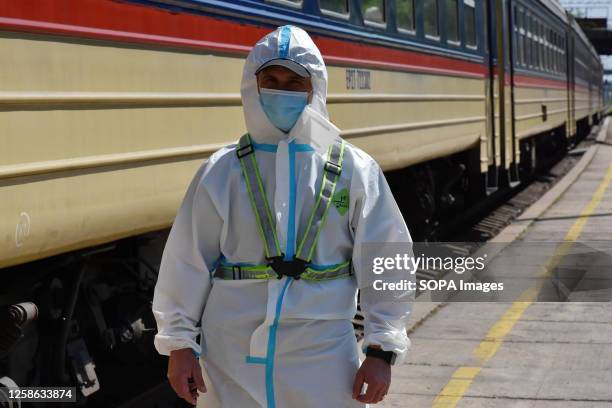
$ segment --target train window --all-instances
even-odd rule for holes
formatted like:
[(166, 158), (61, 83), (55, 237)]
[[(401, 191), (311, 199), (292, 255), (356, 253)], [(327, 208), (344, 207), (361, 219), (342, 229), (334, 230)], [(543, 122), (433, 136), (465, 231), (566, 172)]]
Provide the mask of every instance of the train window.
[(562, 71), (563, 61), (563, 57), (562, 38), (560, 34), (558, 34), (557, 42), (558, 46), (558, 69), (561, 74)]
[(424, 0), (424, 27), (425, 35), (431, 37), (439, 37), (438, 18), (438, 13), (437, 0)]
[(547, 32), (548, 35), (547, 38), (548, 55), (549, 59), (549, 72), (553, 72), (554, 71), (553, 64), (554, 58), (553, 54), (552, 33), (552, 29), (548, 27)]
[(513, 19), (513, 33), (510, 35), (513, 39), (513, 48), (514, 54), (513, 61), (518, 63), (520, 59), (519, 55), (520, 53), (519, 47), (519, 43), (518, 12), (518, 6), (514, 4)]
[(527, 49), (526, 24), (526, 20), (525, 11), (521, 8), (519, 14), (520, 20), (520, 38), (521, 46), (520, 44), (521, 54), (521, 64), (526, 67), (527, 63)]
[(561, 73), (561, 37), (558, 32), (556, 35), (557, 41), (556, 46), (557, 44), (557, 72), (560, 73)]
[(364, 21), (369, 22), (381, 24), (385, 24), (385, 15), (384, 0), (364, 0), (360, 2), (361, 4), (361, 9)]
[(415, 25), (414, 12), (415, 14), (414, 0), (396, 0), (396, 14), (397, 12), (396, 20), (398, 29), (413, 32), (415, 31)]
[(545, 69), (545, 58), (544, 31), (544, 27), (542, 22), (540, 20), (539, 25), (539, 31), (538, 36), (539, 36), (538, 40), (540, 57), (540, 68), (543, 72)]
[(551, 44), (550, 49), (550, 72), (554, 72), (553, 73), (557, 71), (557, 52), (553, 46)]
[(447, 41), (453, 43), (459, 43), (459, 37), (458, 14), (458, 0), (445, 0), (445, 6), (447, 33)]
[(554, 72), (554, 48), (551, 41), (550, 43), (549, 41), (548, 45), (549, 65), (549, 72)]
[(537, 70), (537, 27), (535, 18), (532, 14), (532, 19), (531, 21), (532, 25), (531, 27), (532, 31), (531, 41), (532, 63), (532, 68)]
[(565, 74), (566, 72), (567, 74), (567, 67), (566, 50), (566, 46), (567, 46), (565, 37), (561, 37), (561, 72)]
[(518, 65), (522, 64), (521, 63), (521, 59), (522, 49), (521, 44), (520, 31), (518, 17), (518, 8), (515, 8), (515, 21), (514, 34), (515, 42), (514, 40), (515, 56), (515, 60)]
[(535, 38), (534, 36), (535, 44), (535, 65), (537, 70), (541, 70), (541, 64), (542, 56), (540, 38), (541, 31), (541, 26), (539, 20), (536, 19), (535, 24)]
[(543, 22), (540, 28), (540, 38), (540, 42), (542, 49), (542, 71), (546, 71), (548, 67), (548, 51), (546, 48), (546, 28)]
[(521, 35), (522, 25), (522, 19), (521, 15), (522, 11), (518, 6), (515, 9), (515, 37), (516, 59), (517, 65), (522, 65), (522, 52), (523, 54), (522, 45), (522, 39)]
[(322, 12), (326, 14), (331, 14), (339, 16), (348, 17), (349, 11), (348, 0), (319, 0), (320, 7)]
[(548, 67), (549, 59), (548, 53), (547, 32), (547, 28), (546, 26), (542, 26), (543, 31), (542, 32), (542, 39), (543, 61), (543, 69), (544, 71), (548, 71)]
[(275, 3), (295, 8), (301, 8), (302, 6), (302, 0), (266, 0), (272, 3)]
[(526, 20), (526, 26), (527, 46), (526, 48), (527, 64), (530, 69), (533, 65), (533, 20), (531, 14), (527, 11)]
[(471, 48), (476, 48), (477, 46), (476, 30), (475, 7), (475, 0), (463, 0), (464, 6), (464, 15), (465, 33), (466, 37), (465, 41), (467, 46)]
[(560, 73), (562, 72), (563, 68), (563, 57), (562, 38), (560, 34), (558, 37), (558, 69)]
[(554, 51), (553, 46), (552, 29), (548, 28), (548, 38), (549, 58), (549, 70), (550, 72), (554, 72), (554, 54), (553, 56)]
[(558, 74), (560, 71), (560, 37), (558, 33), (554, 33), (555, 53), (555, 70)]
[(541, 56), (541, 70), (544, 71), (546, 70), (546, 56), (545, 35), (545, 28), (542, 22), (540, 22), (540, 36), (539, 40)]
[(520, 66), (524, 65), (524, 45), (523, 41), (524, 37), (524, 10), (519, 7), (515, 9), (515, 19), (517, 28), (516, 31), (516, 44), (518, 53), (517, 60)]
[(556, 53), (557, 59), (556, 57), (557, 68), (557, 72), (560, 73), (561, 69), (561, 41), (559, 33), (557, 33), (556, 36)]
[(556, 36), (555, 32), (551, 30), (551, 69), (553, 73), (556, 72), (556, 57), (557, 53), (556, 42)]
[(551, 51), (552, 51), (551, 54), (552, 55), (551, 60), (551, 70), (554, 74), (555, 73), (557, 72), (557, 56), (556, 47), (552, 46)]

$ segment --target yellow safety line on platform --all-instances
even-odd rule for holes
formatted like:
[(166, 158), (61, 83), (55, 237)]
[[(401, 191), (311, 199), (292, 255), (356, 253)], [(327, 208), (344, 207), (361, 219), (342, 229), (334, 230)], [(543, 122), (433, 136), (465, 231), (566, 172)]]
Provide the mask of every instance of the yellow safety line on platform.
[(435, 398), (432, 407), (437, 408), (452, 408), (456, 406), (469, 388), (474, 379), (488, 360), (492, 358), (501, 346), (505, 337), (512, 329), (526, 310), (536, 298), (543, 284), (544, 280), (563, 258), (580, 235), (589, 217), (596, 209), (601, 202), (612, 180), (612, 165), (610, 165), (602, 181), (593, 195), (590, 201), (583, 209), (580, 216), (572, 226), (564, 238), (564, 242), (559, 246), (537, 275), (536, 284), (525, 290), (497, 322), (492, 326), (482, 342), (473, 350), (473, 354), (479, 361), (479, 366), (461, 366), (453, 374), (450, 380)]

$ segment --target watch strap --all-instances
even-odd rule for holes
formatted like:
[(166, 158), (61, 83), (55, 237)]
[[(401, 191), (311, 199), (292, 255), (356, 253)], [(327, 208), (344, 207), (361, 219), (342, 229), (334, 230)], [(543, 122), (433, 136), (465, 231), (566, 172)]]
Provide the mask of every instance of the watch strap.
[(393, 364), (395, 355), (395, 353), (390, 351), (385, 351), (381, 349), (368, 347), (366, 351), (366, 356), (371, 357), (379, 358), (385, 361), (390, 364)]

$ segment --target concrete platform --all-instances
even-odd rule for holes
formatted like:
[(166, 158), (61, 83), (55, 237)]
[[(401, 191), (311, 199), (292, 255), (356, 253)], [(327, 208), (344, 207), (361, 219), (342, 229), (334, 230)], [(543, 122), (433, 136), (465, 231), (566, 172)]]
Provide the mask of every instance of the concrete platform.
[(416, 408), (423, 407), (444, 407), (589, 408), (612, 407), (612, 269), (609, 264), (612, 257), (612, 126), (608, 126), (607, 132), (599, 136), (600, 143), (590, 149), (572, 171), (518, 220), (492, 241), (506, 243), (495, 258), (507, 263), (515, 243), (550, 243), (549, 248), (524, 257), (514, 253), (516, 276), (522, 282), (533, 282), (553, 270), (570, 273), (580, 269), (579, 279), (569, 285), (566, 302), (542, 302), (533, 283), (518, 292), (522, 296), (507, 302), (453, 302), (437, 303), (415, 302), (414, 325), (409, 329), (412, 346), (408, 362), (393, 368), (392, 386), (386, 400), (375, 406)]

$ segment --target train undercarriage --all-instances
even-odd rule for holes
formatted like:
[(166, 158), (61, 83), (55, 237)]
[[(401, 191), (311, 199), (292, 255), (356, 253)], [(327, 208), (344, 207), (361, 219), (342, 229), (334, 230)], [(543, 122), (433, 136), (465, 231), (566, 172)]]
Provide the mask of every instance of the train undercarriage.
[[(156, 330), (151, 308), (151, 302), (161, 255), (168, 231), (164, 230), (118, 241), (106, 245), (61, 255), (3, 270), (3, 282), (0, 300), (2, 305), (19, 305), (12, 308), (36, 305), (25, 318), (17, 319), (9, 315), (11, 308), (4, 307), (3, 325), (8, 330), (2, 330), (0, 346), (10, 348), (0, 360), (0, 382), (5, 387), (14, 384), (25, 386), (72, 386), (78, 389), (76, 406), (117, 407), (147, 391), (165, 379), (166, 361), (153, 348), (153, 338)], [(170, 406), (176, 399), (172, 394), (167, 401), (155, 401), (162, 406)]]

